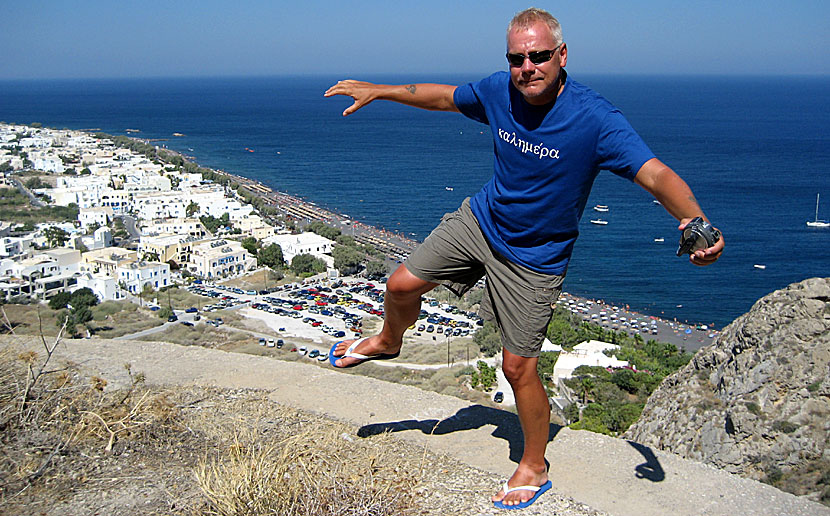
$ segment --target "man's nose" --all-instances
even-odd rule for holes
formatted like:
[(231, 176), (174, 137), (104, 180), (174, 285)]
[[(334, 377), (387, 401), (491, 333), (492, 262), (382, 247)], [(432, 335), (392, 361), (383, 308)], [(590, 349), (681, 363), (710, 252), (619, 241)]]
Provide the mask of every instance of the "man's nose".
[(535, 70), (536, 66), (530, 61), (529, 57), (525, 57), (521, 67), (521, 70), (523, 73), (528, 72), (532, 72)]

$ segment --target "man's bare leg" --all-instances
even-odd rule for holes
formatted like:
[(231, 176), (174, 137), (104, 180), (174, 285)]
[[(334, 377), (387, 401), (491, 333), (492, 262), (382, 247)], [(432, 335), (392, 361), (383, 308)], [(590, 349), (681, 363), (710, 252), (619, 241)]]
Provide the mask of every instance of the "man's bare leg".
[[(365, 340), (353, 352), (368, 356), (373, 356), (381, 354), (393, 354), (399, 351), (401, 347), (403, 334), (410, 325), (417, 321), (421, 308), (421, 295), (435, 288), (438, 284), (425, 281), (418, 278), (408, 271), (404, 265), (400, 265), (387, 281), (384, 299), (384, 323), (380, 333)], [(334, 351), (334, 356), (342, 356), (355, 340), (348, 340), (339, 344)], [(338, 367), (344, 367), (360, 360), (347, 357), (336, 361)]]
[[(505, 349), (503, 353), (503, 371), (514, 392), (518, 414), (524, 437), (524, 452), (517, 469), (508, 481), (508, 487), (514, 487), (526, 485), (540, 486), (548, 480), (545, 456), (549, 433), (550, 409), (548, 398), (537, 372), (538, 358), (529, 358), (516, 355)], [(535, 493), (526, 489), (505, 495), (501, 490), (491, 501), (501, 501), (506, 505), (515, 505), (531, 499)]]

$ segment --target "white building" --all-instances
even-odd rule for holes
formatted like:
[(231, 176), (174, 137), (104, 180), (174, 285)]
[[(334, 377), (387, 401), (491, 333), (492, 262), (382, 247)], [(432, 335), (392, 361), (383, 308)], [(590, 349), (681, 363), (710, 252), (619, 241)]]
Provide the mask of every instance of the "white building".
[(559, 379), (571, 378), (575, 369), (582, 365), (589, 366), (597, 366), (607, 368), (619, 368), (628, 366), (629, 363), (604, 354), (605, 350), (614, 350), (619, 349), (619, 346), (613, 344), (592, 340), (580, 344), (574, 347), (573, 351), (569, 352), (561, 352), (554, 366), (553, 377), (554, 382), (557, 383)]
[(6, 237), (0, 238), (0, 257), (9, 257), (23, 254), (32, 248), (34, 240), (33, 235), (26, 235), (22, 237)]
[(80, 258), (80, 252), (73, 249), (61, 248), (49, 250), (19, 261), (3, 261), (4, 276), (0, 281), (4, 285), (2, 295), (7, 298), (16, 295), (25, 295), (45, 299), (57, 293), (67, 290), (71, 290), (75, 284), (79, 272)]
[(63, 164), (63, 162), (59, 157), (50, 155), (44, 155), (33, 160), (33, 168), (36, 170), (44, 171), (52, 173), (63, 173), (66, 168)]
[(216, 278), (241, 273), (255, 268), (257, 263), (256, 258), (251, 256), (238, 241), (219, 239), (201, 243), (194, 246), (188, 268), (194, 273), (205, 278)]
[(92, 207), (88, 208), (79, 208), (78, 218), (81, 228), (85, 229), (91, 225), (96, 225), (99, 227), (107, 226), (113, 217), (113, 211), (111, 207)]
[(160, 262), (132, 262), (127, 264), (119, 265), (116, 269), (116, 275), (118, 283), (122, 284), (126, 290), (135, 295), (140, 294), (147, 285), (157, 290), (170, 285), (170, 268), (169, 264)]
[(296, 256), (300, 254), (310, 254), (318, 258), (331, 260), (331, 252), (335, 242), (326, 238), (311, 232), (306, 232), (298, 234), (283, 234), (270, 236), (262, 241), (264, 246), (276, 243), (281, 247), (285, 261), (289, 263)]
[(186, 210), (187, 204), (179, 192), (163, 192), (165, 193), (146, 194), (138, 194), (134, 196), (132, 204), (132, 211), (136, 214), (139, 219), (146, 220), (173, 218), (182, 218), (186, 217)]
[(124, 299), (126, 297), (119, 288), (117, 281), (114, 277), (104, 274), (96, 274), (87, 272), (80, 274), (77, 278), (76, 289), (84, 288), (88, 288), (94, 292), (101, 302), (107, 301)]
[(190, 217), (192, 218), (176, 218), (157, 220), (150, 220), (143, 223), (141, 229), (142, 236), (160, 235), (169, 234), (184, 235), (197, 238), (204, 238), (208, 233), (206, 229), (199, 219)]
[[(80, 237), (80, 241), (87, 250), (107, 248), (113, 245), (113, 239), (111, 231), (108, 227), (100, 227), (94, 231), (92, 236), (87, 235)], [(78, 248), (77, 244), (72, 247)]]

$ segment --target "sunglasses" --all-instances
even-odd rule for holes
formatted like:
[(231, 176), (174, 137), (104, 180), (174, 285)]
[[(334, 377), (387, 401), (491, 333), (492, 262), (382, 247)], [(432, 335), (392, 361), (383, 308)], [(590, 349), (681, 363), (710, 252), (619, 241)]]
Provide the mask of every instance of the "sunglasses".
[(518, 53), (507, 53), (506, 56), (510, 65), (514, 67), (521, 67), (524, 63), (525, 59), (529, 59), (533, 65), (539, 65), (551, 60), (556, 51), (562, 46), (561, 42), (558, 46), (551, 50), (547, 50), (530, 52), (527, 55)]

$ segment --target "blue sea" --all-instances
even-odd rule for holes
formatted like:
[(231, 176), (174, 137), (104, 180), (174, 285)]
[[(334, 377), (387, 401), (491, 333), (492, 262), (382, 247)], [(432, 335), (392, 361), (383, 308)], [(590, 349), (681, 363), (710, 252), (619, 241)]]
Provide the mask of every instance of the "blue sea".
[[(830, 229), (811, 229), (804, 223), (815, 218), (816, 194), (821, 194), (820, 218), (830, 219), (830, 78), (572, 76), (617, 104), (656, 154), (689, 182), (709, 218), (724, 232), (727, 248), (717, 265), (700, 269), (675, 256), (678, 238), (677, 223), (640, 188), (605, 171), (598, 177), (582, 221), (581, 232), (568, 273), (565, 291), (624, 305), (652, 315), (724, 326), (769, 292), (810, 277), (830, 275)], [(38, 121), (48, 127), (98, 130), (118, 135), (131, 128), (141, 132), (133, 134), (184, 153), (202, 165), (249, 177), (358, 220), (422, 240), (446, 212), (454, 210), (466, 196), (472, 195), (490, 178), (492, 163), (492, 140), (488, 128), (456, 114), (427, 112), (379, 101), (347, 118), (340, 116), (349, 99), (323, 97), (323, 93), (338, 77), (247, 78), (32, 81), (0, 82), (0, 121), (26, 124)], [(594, 204), (609, 205), (606, 227), (590, 224)], [(479, 78), (471, 76), (418, 77), (419, 81), (458, 84)], [(411, 77), (369, 76), (367, 80), (395, 83), (412, 82)]]

